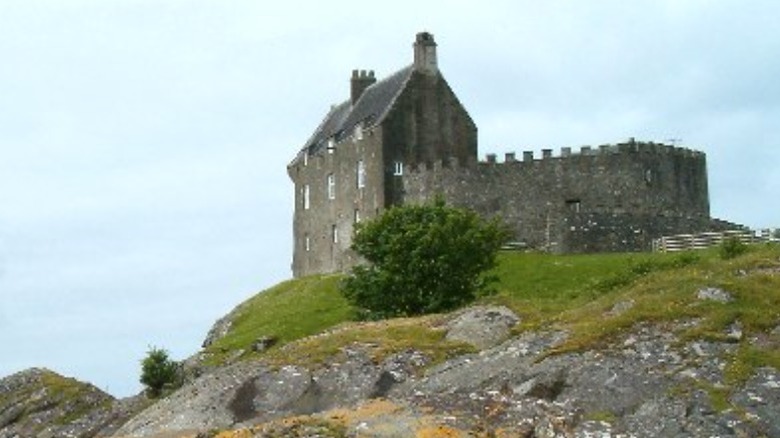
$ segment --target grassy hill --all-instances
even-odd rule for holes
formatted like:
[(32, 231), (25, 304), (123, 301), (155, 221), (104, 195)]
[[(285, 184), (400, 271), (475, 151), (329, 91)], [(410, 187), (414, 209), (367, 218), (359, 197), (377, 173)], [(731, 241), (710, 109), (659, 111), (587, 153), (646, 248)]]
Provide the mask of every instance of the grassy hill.
[[(728, 329), (737, 323), (744, 339), (763, 335), (780, 325), (780, 246), (761, 245), (736, 258), (723, 260), (717, 250), (676, 254), (627, 254), (559, 255), (506, 252), (499, 256), (497, 295), (484, 299), (483, 303), (502, 304), (513, 309), (523, 320), (515, 330), (566, 329), (572, 334), (560, 351), (575, 350), (596, 346), (640, 322), (659, 322), (684, 319), (700, 321), (682, 336), (687, 338), (724, 339)], [(338, 292), (339, 275), (328, 275), (287, 281), (257, 295), (237, 308), (230, 331), (206, 350), (210, 362), (217, 364), (237, 355), (248, 358), (262, 354), (251, 352), (251, 345), (258, 338), (268, 336), (278, 339), (277, 345), (263, 354), (271, 361), (306, 364), (319, 361), (353, 341), (374, 345), (378, 356), (414, 347), (440, 359), (469, 350), (466, 346), (444, 342), (443, 315), (368, 323), (350, 322), (355, 313)], [(755, 366), (770, 365), (780, 368), (780, 353), (771, 346), (761, 348), (744, 342), (733, 359), (730, 375), (739, 379)], [(707, 287), (727, 290), (735, 299), (727, 304), (697, 299), (697, 291)], [(619, 302), (626, 309), (621, 312), (609, 312)]]

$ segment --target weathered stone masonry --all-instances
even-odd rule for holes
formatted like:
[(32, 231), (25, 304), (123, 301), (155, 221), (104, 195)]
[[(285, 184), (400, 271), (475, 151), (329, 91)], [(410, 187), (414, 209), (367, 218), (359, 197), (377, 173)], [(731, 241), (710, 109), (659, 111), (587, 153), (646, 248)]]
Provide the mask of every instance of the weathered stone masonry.
[(565, 147), (556, 156), (549, 148), (535, 158), (533, 152), (524, 152), (521, 157), (508, 153), (500, 163), (493, 154), (485, 161), (477, 162), (477, 127), (438, 69), (436, 47), (432, 34), (421, 32), (415, 37), (414, 63), (377, 82), (373, 71), (354, 70), (350, 79), (350, 98), (332, 108), (287, 168), (295, 187), (293, 274), (297, 277), (311, 274), (342, 271), (358, 261), (349, 248), (355, 222), (375, 217), (390, 206), (424, 202), (441, 193), (450, 204), (471, 208), (487, 217), (499, 216), (513, 231), (515, 245), (554, 252), (636, 251), (649, 249), (653, 237), (715, 229), (720, 224), (710, 219), (705, 155), (700, 152), (659, 144), (631, 141), (574, 151)]
[(559, 252), (630, 251), (649, 249), (653, 237), (671, 232), (685, 232), (707, 228), (710, 222), (707, 190), (706, 159), (703, 153), (665, 145), (631, 142), (592, 149), (586, 147), (574, 153), (568, 148), (563, 149), (560, 156), (553, 156), (551, 150), (544, 150), (541, 158), (533, 158), (533, 152), (525, 152), (522, 161), (509, 154), (503, 163), (498, 163), (492, 155), (486, 162), (448, 160), (412, 169), (404, 177), (404, 202), (415, 203), (427, 201), (440, 192), (452, 204), (473, 209), (487, 217), (499, 216), (512, 228), (517, 243), (527, 247)]

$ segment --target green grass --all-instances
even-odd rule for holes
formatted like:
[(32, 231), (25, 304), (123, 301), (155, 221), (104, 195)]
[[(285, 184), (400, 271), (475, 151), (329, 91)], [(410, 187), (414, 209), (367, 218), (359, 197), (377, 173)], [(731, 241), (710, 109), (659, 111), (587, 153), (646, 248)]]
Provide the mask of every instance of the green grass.
[[(742, 326), (743, 340), (760, 333), (766, 333), (780, 323), (780, 257), (780, 246), (752, 246), (748, 252), (727, 260), (721, 258), (717, 249), (693, 253), (669, 254), (625, 254), (559, 255), (507, 252), (499, 255), (497, 294), (484, 298), (483, 302), (507, 305), (522, 317), (516, 332), (534, 329), (562, 329), (570, 331), (569, 339), (555, 353), (582, 350), (607, 343), (640, 322), (667, 322), (696, 319), (700, 323), (678, 334), (682, 340), (699, 339), (726, 340), (725, 329), (737, 320)], [(287, 281), (256, 296), (242, 305), (229, 334), (206, 350), (216, 365), (241, 350), (249, 357), (251, 344), (261, 336), (277, 337), (279, 344), (263, 355), (274, 362), (317, 364), (343, 347), (355, 343), (370, 344), (378, 357), (408, 348), (419, 348), (438, 360), (469, 350), (462, 345), (443, 342), (444, 333), (440, 326), (441, 316), (392, 320), (379, 323), (350, 323), (355, 313), (338, 291), (339, 275), (310, 277)], [(758, 366), (779, 364), (778, 353), (755, 347), (744, 347), (732, 358), (729, 373), (732, 382), (742, 379)], [(696, 292), (702, 287), (719, 287), (731, 292), (736, 300), (726, 304), (696, 299)], [(633, 306), (620, 313), (609, 313), (614, 304), (632, 300)], [(303, 339), (340, 325), (326, 335)]]
[(277, 339), (278, 346), (315, 334), (349, 320), (353, 317), (354, 311), (338, 291), (339, 275), (329, 276), (313, 276), (284, 282), (255, 296), (242, 304), (239, 308), (231, 329), (227, 335), (216, 342), (206, 350), (211, 363), (218, 364), (242, 349), (248, 356), (252, 345), (258, 338), (266, 336)]

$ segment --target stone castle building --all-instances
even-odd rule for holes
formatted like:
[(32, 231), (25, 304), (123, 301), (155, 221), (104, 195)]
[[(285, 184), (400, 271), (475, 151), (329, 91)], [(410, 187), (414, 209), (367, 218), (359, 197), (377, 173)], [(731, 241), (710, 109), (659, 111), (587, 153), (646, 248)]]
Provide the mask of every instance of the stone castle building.
[(332, 108), (287, 168), (295, 187), (293, 275), (297, 276), (346, 270), (357, 261), (350, 248), (353, 224), (374, 217), (393, 205), (424, 202), (442, 193), (449, 204), (470, 208), (487, 217), (499, 215), (515, 233), (512, 245), (555, 252), (637, 251), (650, 249), (652, 239), (664, 235), (707, 230), (718, 224), (710, 219), (705, 153), (659, 144), (630, 141), (574, 151), (565, 147), (557, 154), (546, 148), (539, 157), (528, 151), (520, 157), (506, 153), (502, 163), (492, 154), (483, 162), (477, 159), (477, 127), (438, 69), (436, 44), (430, 32), (416, 34), (413, 63), (378, 82), (373, 71), (353, 70), (350, 82), (350, 98)]

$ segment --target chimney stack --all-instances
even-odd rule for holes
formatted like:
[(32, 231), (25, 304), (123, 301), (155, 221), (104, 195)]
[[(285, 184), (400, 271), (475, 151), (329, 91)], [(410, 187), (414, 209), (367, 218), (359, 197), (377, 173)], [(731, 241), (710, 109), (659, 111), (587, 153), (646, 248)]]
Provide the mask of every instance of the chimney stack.
[(376, 79), (373, 70), (366, 72), (366, 70), (353, 70), (351, 80), (351, 104), (354, 105), (360, 97), (367, 87), (375, 83)]
[(427, 32), (421, 32), (416, 34), (416, 39), (414, 45), (414, 68), (415, 70), (423, 73), (434, 74), (438, 72), (436, 49), (437, 44), (435, 43), (433, 35)]

